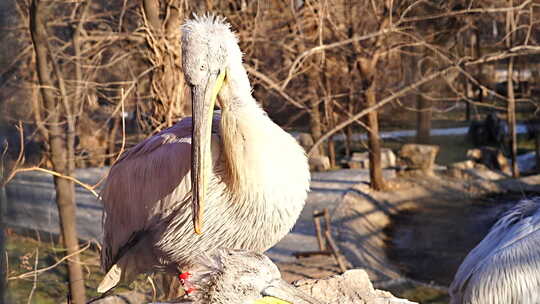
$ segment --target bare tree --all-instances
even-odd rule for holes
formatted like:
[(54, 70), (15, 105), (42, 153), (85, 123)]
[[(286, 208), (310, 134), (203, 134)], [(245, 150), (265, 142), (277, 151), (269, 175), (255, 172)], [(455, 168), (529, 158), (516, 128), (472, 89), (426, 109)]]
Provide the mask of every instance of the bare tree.
[[(5, 251), (5, 225), (4, 221), (5, 215), (5, 210), (7, 206), (7, 199), (5, 189), (5, 185), (4, 180), (6, 177), (7, 170), (5, 166), (5, 155), (7, 151), (7, 142), (3, 142), (5, 143), (1, 143), (0, 154), (0, 253), (2, 253), (0, 257), (0, 302), (5, 303), (6, 301), (6, 292), (7, 263), (6, 258), (4, 253)], [(2, 120), (0, 117), (0, 122)]]
[[(30, 10), (30, 28), (36, 56), (36, 66), (45, 110), (49, 115), (46, 127), (48, 133), (50, 152), (53, 169), (57, 172), (66, 176), (72, 176), (74, 167), (74, 141), (73, 116), (72, 112), (73, 106), (68, 99), (63, 84), (63, 76), (56, 65), (50, 51), (48, 40), (49, 36), (45, 24), (46, 13), (50, 8), (39, 0), (33, 0)], [(68, 254), (72, 257), (68, 261), (70, 296), (73, 303), (81, 304), (86, 302), (84, 280), (78, 252), (79, 248), (76, 226), (74, 185), (69, 179), (54, 177), (56, 192), (56, 201), (60, 218), (61, 234)], [(62, 126), (64, 121), (67, 121), (67, 132)], [(52, 80), (56, 77), (56, 82)]]
[[(514, 178), (519, 176), (519, 171), (517, 161), (517, 145), (516, 122), (515, 109), (516, 111), (516, 104), (514, 90), (514, 79), (513, 75), (514, 69), (514, 57), (508, 59), (507, 74), (507, 115), (510, 137), (510, 151), (512, 166), (512, 175)], [(507, 12), (506, 21), (506, 47), (511, 48), (515, 42), (516, 38), (516, 21), (514, 15), (514, 11), (511, 10)], [(513, 7), (513, 0), (508, 0), (509, 7)]]
[(189, 105), (185, 101), (184, 80), (182, 72), (179, 68), (181, 64), (180, 32), (179, 27), (184, 17), (186, 1), (182, 0), (167, 1), (149, 0), (142, 0), (142, 9), (145, 25), (145, 37), (146, 43), (143, 53), (148, 61), (152, 70), (150, 74), (150, 88), (152, 95), (151, 102), (139, 103), (140, 111), (144, 112), (148, 120), (139, 120), (147, 134), (163, 128), (172, 126), (177, 119), (190, 113)]

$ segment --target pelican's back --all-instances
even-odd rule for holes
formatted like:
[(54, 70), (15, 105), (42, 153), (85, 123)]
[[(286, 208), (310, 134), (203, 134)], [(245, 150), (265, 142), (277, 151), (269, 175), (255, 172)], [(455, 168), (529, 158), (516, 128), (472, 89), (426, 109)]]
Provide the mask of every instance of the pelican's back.
[(540, 303), (540, 199), (523, 200), (510, 210), (495, 224), (487, 235), (467, 256), (459, 268), (450, 287), (451, 303), (473, 303), (477, 304), (488, 303)]

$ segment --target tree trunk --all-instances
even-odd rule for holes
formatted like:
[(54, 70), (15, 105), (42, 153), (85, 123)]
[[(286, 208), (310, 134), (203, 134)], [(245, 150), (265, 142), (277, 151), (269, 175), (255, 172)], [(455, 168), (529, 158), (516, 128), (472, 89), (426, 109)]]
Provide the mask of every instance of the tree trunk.
[(466, 108), (465, 113), (465, 120), (467, 121), (471, 121), (471, 106), (470, 104), (466, 99), (465, 104)]
[[(46, 126), (48, 130), (50, 152), (53, 168), (57, 172), (67, 176), (71, 176), (69, 161), (74, 159), (73, 151), (75, 147), (67, 147), (66, 131), (62, 127), (65, 117), (61, 116), (59, 97), (55, 95), (56, 87), (52, 80), (47, 57), (50, 55), (48, 49), (48, 36), (45, 25), (45, 15), (47, 8), (40, 0), (33, 0), (30, 10), (30, 29), (36, 57), (36, 65), (41, 94), (44, 102), (44, 107), (49, 116)], [(79, 248), (76, 226), (74, 194), (74, 186), (72, 182), (66, 179), (55, 176), (56, 200), (59, 216), (61, 234), (69, 257), (68, 261), (68, 268), (70, 297), (71, 303), (82, 304), (86, 303), (84, 284), (84, 279), (78, 252)]]
[(517, 161), (517, 139), (516, 128), (515, 105), (515, 101), (513, 81), (512, 77), (514, 61), (513, 57), (509, 59), (508, 68), (507, 94), (508, 99), (507, 110), (507, 120), (509, 128), (510, 138), (510, 151), (512, 166), (512, 176), (515, 178), (519, 176), (519, 171)]
[(536, 165), (536, 172), (540, 172), (540, 132), (536, 132), (535, 137), (535, 147)]
[(142, 120), (138, 120), (146, 134), (171, 126), (181, 117), (189, 115), (188, 105), (184, 100), (184, 75), (177, 66), (181, 66), (181, 33), (178, 29), (183, 19), (183, 8), (182, 1), (176, 0), (161, 2), (157, 0), (143, 0), (142, 6), (150, 31), (146, 33), (148, 42), (146, 52), (148, 61), (154, 68), (151, 74), (150, 90), (152, 95), (152, 102), (147, 104), (143, 102), (144, 110), (153, 117), (153, 121), (149, 122)]
[[(375, 190), (384, 190), (384, 182), (382, 174), (381, 161), (381, 153), (379, 133), (378, 114), (376, 110), (368, 113), (366, 122), (370, 130), (368, 134), (369, 159), (370, 163), (370, 174), (371, 188)], [(370, 107), (376, 104), (375, 84), (375, 80), (372, 80), (371, 83), (365, 92), (366, 107)]]
[[(510, 57), (508, 62), (507, 73), (507, 97), (508, 101), (507, 108), (507, 118), (510, 136), (510, 150), (512, 166), (512, 176), (515, 178), (519, 176), (519, 171), (517, 163), (517, 141), (516, 128), (515, 105), (515, 101), (513, 81), (514, 57)], [(508, 11), (507, 15), (506, 26), (507, 33), (506, 42), (506, 47), (510, 48), (514, 42), (515, 24), (513, 11)], [(509, 6), (513, 6), (513, 0), (508, 1)]]
[[(0, 303), (7, 303), (6, 286), (6, 278), (7, 274), (6, 271), (7, 267), (6, 255), (4, 254), (5, 250), (5, 227), (4, 223), (5, 209), (7, 206), (7, 199), (5, 191), (4, 183), (5, 175), (5, 166), (3, 157), (0, 154), (0, 256)], [(1, 148), (0, 153), (2, 153), (4, 148), (3, 143), (0, 143)]]
[(417, 94), (417, 126), (416, 139), (417, 143), (424, 144), (430, 144), (430, 136), (432, 113), (432, 101), (425, 99), (421, 94)]
[[(317, 141), (322, 135), (322, 120), (321, 113), (317, 99), (316, 100), (317, 95), (314, 88), (312, 90), (312, 95), (310, 109), (309, 113), (310, 121), (310, 132), (312, 135), (314, 141)], [(318, 156), (324, 156), (325, 154), (321, 146), (319, 146), (314, 154)]]

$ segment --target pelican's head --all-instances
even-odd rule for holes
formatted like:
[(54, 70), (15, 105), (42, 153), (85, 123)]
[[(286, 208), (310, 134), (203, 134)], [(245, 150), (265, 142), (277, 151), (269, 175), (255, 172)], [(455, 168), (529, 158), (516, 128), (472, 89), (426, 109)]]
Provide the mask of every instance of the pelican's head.
[(182, 47), (183, 69), (186, 81), (190, 85), (192, 93), (192, 117), (193, 121), (192, 146), (192, 167), (193, 217), (195, 232), (200, 234), (202, 230), (201, 222), (207, 185), (210, 173), (211, 157), (211, 128), (213, 111), (217, 96), (221, 89), (227, 73), (228, 61), (233, 60), (241, 60), (241, 53), (237, 44), (237, 40), (228, 23), (222, 18), (211, 15), (204, 15), (187, 21), (182, 28)]
[[(289, 303), (302, 304), (320, 304), (321, 302), (305, 294), (283, 280), (277, 267), (269, 258), (262, 254), (244, 250), (221, 249), (209, 256), (202, 256), (198, 269), (195, 269), (192, 281), (197, 289), (193, 296), (201, 303), (274, 303), (285, 304)], [(263, 297), (268, 297), (265, 301), (259, 302)]]

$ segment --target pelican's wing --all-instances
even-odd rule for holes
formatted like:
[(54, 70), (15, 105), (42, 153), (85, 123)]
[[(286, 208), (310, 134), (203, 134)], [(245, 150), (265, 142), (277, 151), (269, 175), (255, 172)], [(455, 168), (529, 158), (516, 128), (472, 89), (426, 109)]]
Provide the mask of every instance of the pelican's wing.
[(120, 249), (130, 242), (134, 241), (138, 234), (146, 230), (173, 210), (175, 205), (189, 196), (191, 190), (190, 181), (191, 143), (191, 118), (186, 118), (173, 126), (143, 141), (123, 154), (111, 169), (101, 194), (104, 208), (102, 262), (103, 269), (108, 270), (120, 258), (118, 254)]
[(540, 297), (540, 212), (539, 208), (540, 204), (533, 201), (524, 201), (511, 210), (496, 223), (488, 234), (467, 256), (457, 272), (450, 288), (451, 303), (520, 303), (524, 299), (532, 299)]

